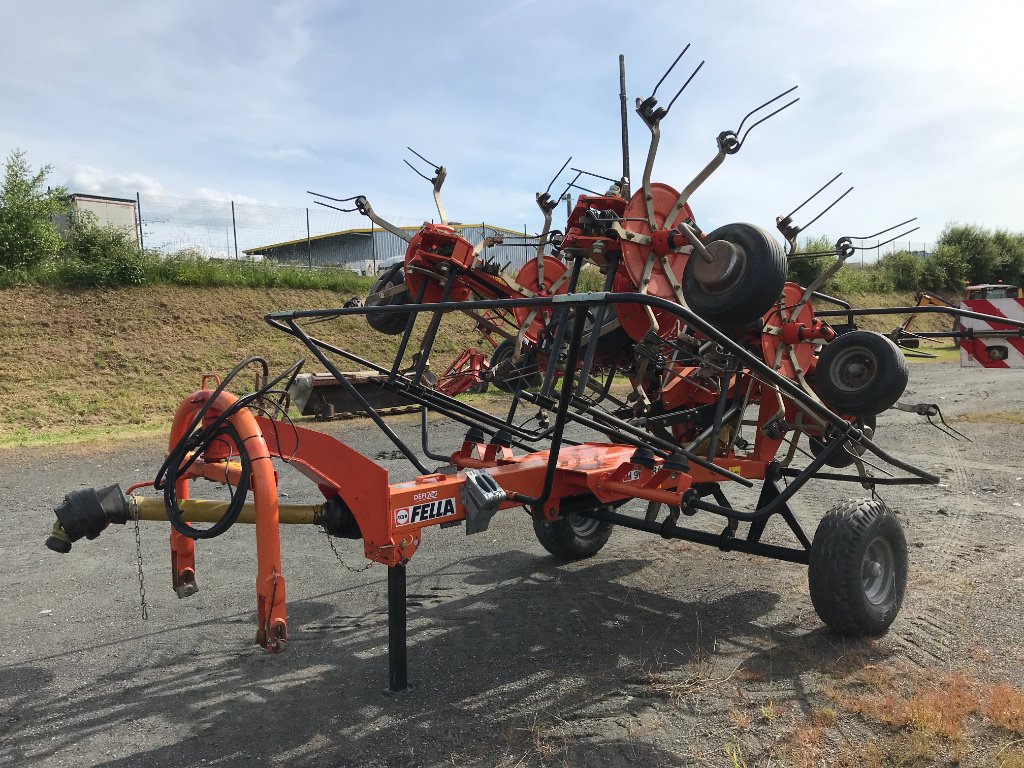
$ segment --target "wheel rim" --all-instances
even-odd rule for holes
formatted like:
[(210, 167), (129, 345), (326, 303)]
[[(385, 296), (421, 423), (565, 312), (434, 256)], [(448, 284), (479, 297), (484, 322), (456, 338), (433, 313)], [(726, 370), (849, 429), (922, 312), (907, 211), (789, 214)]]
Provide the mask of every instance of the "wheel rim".
[(888, 541), (880, 537), (873, 540), (869, 545), (865, 553), (862, 563), (862, 588), (866, 600), (873, 605), (878, 606), (884, 605), (890, 602), (895, 592), (895, 557), (891, 546)]
[(872, 383), (878, 375), (878, 361), (874, 354), (862, 346), (843, 351), (833, 363), (831, 378), (836, 387), (847, 392), (851, 392), (860, 390)]
[(596, 533), (601, 522), (592, 518), (583, 516), (577, 513), (573, 513), (568, 516), (568, 523), (575, 535), (581, 538), (588, 538)]

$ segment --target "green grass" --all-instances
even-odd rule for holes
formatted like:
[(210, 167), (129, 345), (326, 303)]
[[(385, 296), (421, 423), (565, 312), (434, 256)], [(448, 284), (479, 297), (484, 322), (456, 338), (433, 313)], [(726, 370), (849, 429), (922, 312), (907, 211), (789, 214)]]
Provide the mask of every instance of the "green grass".
[(15, 270), (0, 269), (0, 288), (28, 285), (58, 288), (89, 288), (128, 285), (170, 285), (210, 287), (262, 288), (285, 288), (309, 290), (326, 290), (338, 293), (363, 296), (369, 292), (373, 279), (339, 267), (304, 268), (267, 261), (206, 259), (186, 250), (167, 257), (151, 252), (141, 253), (136, 251), (107, 259), (87, 260), (75, 257), (62, 257), (39, 264), (29, 269)]

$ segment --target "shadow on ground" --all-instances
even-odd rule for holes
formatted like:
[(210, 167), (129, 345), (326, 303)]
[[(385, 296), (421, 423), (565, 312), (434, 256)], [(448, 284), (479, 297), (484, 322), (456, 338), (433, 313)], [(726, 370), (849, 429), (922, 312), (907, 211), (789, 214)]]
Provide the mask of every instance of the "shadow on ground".
[[(668, 700), (651, 685), (653, 669), (660, 675), (689, 666), (724, 643), (750, 648), (750, 638), (765, 638), (765, 628), (754, 624), (776, 605), (780, 596), (764, 590), (741, 591), (698, 602), (685, 602), (627, 582), (647, 564), (639, 560), (590, 561), (560, 568), (549, 558), (511, 552), (497, 563), (492, 557), (468, 558), (427, 574), (410, 565), (410, 691), (394, 697), (382, 694), (387, 674), (385, 605), (358, 616), (343, 612), (344, 596), (330, 593), (288, 606), (292, 642), (286, 654), (271, 657), (256, 646), (212, 649), (194, 638), (194, 625), (170, 630), (151, 654), (55, 693), (52, 678), (80, 663), (84, 654), (116, 655), (125, 645), (146, 644), (151, 635), (0, 669), (0, 682), (11, 695), (0, 753), (21, 764), (106, 755), (106, 766), (276, 764), (293, 766), (562, 765), (677, 764), (680, 755), (669, 748), (648, 715)], [(251, 615), (204, 621), (203, 627), (252, 622)], [(701, 630), (701, 615), (714, 617), (714, 637)], [(812, 640), (815, 653), (828, 652), (827, 640)]]

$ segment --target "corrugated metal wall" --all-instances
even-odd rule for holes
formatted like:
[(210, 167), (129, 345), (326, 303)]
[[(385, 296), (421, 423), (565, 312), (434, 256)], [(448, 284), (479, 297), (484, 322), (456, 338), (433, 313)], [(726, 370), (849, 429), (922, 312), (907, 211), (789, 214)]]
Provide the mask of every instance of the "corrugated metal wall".
[[(314, 266), (339, 265), (364, 274), (371, 274), (396, 260), (404, 258), (407, 246), (404, 240), (385, 230), (375, 229), (371, 232), (349, 232), (331, 236), (325, 236), (305, 242), (298, 242), (264, 251), (265, 257), (279, 261)], [(484, 257), (499, 264), (504, 268), (516, 271), (536, 252), (536, 246), (524, 247), (523, 243), (531, 242), (485, 225), (456, 227), (459, 234), (474, 245), (489, 236), (502, 235), (507, 238), (507, 242), (484, 250)]]

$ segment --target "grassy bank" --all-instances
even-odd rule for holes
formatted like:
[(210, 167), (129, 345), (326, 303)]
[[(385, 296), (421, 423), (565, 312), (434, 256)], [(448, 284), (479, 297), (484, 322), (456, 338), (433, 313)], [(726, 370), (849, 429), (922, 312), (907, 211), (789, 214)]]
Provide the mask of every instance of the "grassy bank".
[[(202, 373), (226, 373), (240, 359), (253, 353), (266, 357), (273, 370), (281, 370), (299, 357), (309, 357), (306, 349), (288, 335), (272, 330), (262, 319), (267, 312), (284, 308), (323, 308), (340, 306), (345, 296), (333, 291), (278, 288), (198, 287), (157, 285), (131, 288), (76, 290), (41, 286), (0, 289), (0, 299), (8, 319), (0, 342), (0, 445), (64, 442), (105, 437), (114, 433), (135, 435), (167, 429), (172, 412), (185, 394), (199, 387)], [(360, 318), (348, 318), (317, 326), (317, 334), (338, 341), (347, 349), (377, 361), (388, 360), (395, 352), (397, 339), (374, 332)], [(434, 367), (442, 369), (462, 347), (480, 343), (469, 318), (447, 317), (437, 342)], [(858, 294), (848, 297), (855, 306), (893, 306), (912, 298), (895, 294)], [(864, 321), (863, 326), (886, 333), (900, 320), (890, 317)], [(926, 315), (918, 328), (927, 329), (946, 326), (951, 320)], [(305, 370), (322, 370), (318, 362), (310, 361)]]
[[(338, 292), (289, 289), (148, 287), (65, 291), (46, 287), (0, 289), (0, 300), (8, 317), (0, 344), (0, 445), (87, 439), (127, 429), (134, 434), (151, 429), (167, 429), (175, 407), (185, 395), (198, 388), (203, 373), (225, 374), (242, 358), (253, 353), (267, 358), (272, 370), (281, 370), (300, 357), (312, 358), (300, 343), (263, 322), (266, 312), (287, 308), (327, 308), (341, 305)], [(398, 339), (373, 332), (360, 318), (346, 318), (317, 326), (318, 335), (341, 342), (347, 349), (375, 360), (392, 358)], [(445, 323), (436, 346), (438, 362), (446, 364), (473, 337), (471, 321), (459, 317)], [(311, 361), (304, 370), (323, 370)], [(245, 373), (244, 387), (252, 385)]]

